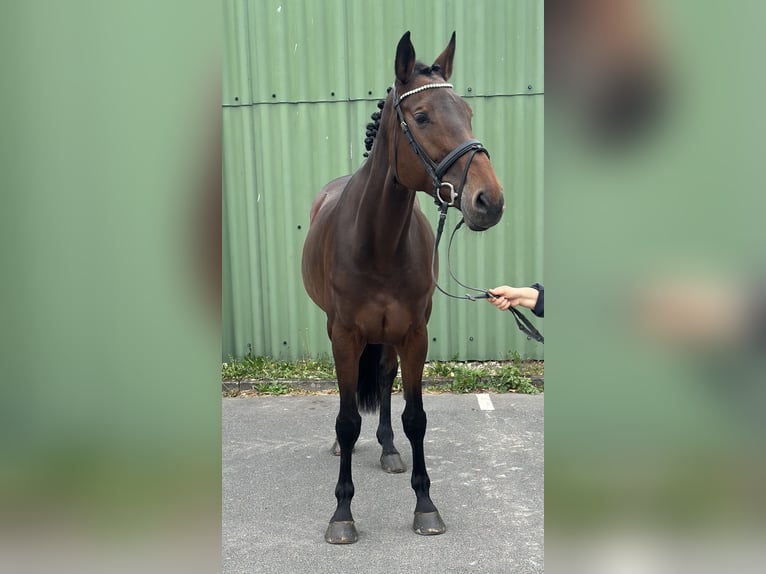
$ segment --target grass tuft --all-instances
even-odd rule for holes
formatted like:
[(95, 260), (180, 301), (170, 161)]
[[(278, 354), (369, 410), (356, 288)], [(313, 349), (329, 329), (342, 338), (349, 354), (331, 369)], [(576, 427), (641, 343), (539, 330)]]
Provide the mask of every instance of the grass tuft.
[[(542, 389), (542, 383), (532, 384), (532, 377), (541, 378), (544, 373), (544, 363), (540, 361), (523, 361), (515, 351), (506, 361), (466, 362), (456, 361), (432, 361), (425, 365), (423, 377), (431, 383), (428, 388), (459, 393), (490, 392), (514, 392), (528, 394), (538, 394)], [(297, 361), (282, 361), (248, 354), (242, 359), (231, 358), (222, 365), (222, 381), (258, 381), (253, 388), (258, 394), (282, 395), (294, 392), (289, 381), (312, 381), (335, 380), (334, 366), (331, 358), (324, 356), (317, 359), (304, 359)], [(400, 373), (394, 381), (393, 390), (399, 393), (402, 388)]]

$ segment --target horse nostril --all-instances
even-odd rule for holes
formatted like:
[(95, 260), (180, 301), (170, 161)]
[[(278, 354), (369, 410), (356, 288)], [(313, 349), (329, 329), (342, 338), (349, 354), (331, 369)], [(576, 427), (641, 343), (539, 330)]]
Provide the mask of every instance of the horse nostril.
[(484, 192), (479, 190), (475, 195), (474, 200), (474, 205), (478, 212), (479, 211), (485, 212), (489, 210), (489, 203)]

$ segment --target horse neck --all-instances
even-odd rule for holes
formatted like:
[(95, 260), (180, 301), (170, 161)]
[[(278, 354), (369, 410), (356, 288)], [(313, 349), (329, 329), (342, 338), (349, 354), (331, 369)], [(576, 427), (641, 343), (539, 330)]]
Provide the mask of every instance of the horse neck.
[(389, 146), (391, 130), (390, 122), (381, 121), (381, 127), (367, 162), (360, 168), (354, 178), (359, 194), (355, 223), (355, 231), (359, 240), (356, 244), (362, 249), (373, 250), (374, 254), (391, 256), (403, 250), (407, 243), (409, 228), (411, 224), (416, 192), (405, 187), (396, 182), (393, 169), (389, 164)]

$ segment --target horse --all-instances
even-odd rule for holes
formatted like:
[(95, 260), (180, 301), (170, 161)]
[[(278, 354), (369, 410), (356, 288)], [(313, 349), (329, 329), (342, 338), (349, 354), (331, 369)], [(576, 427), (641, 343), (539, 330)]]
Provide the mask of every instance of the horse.
[(339, 475), (335, 490), (337, 506), (324, 535), (330, 544), (348, 544), (359, 540), (350, 506), (354, 494), (351, 467), (353, 449), (361, 429), (361, 412), (380, 411), (377, 439), (382, 448), (381, 464), (388, 472), (403, 472), (405, 468), (394, 444), (390, 417), (392, 384), (400, 361), (405, 405), (401, 420), (412, 450), (411, 485), (416, 497), (413, 530), (420, 535), (438, 535), (447, 529), (430, 496), (430, 481), (426, 468), (423, 443), (427, 424), (422, 398), (422, 376), (428, 348), (427, 324), (431, 313), (435, 280), (432, 274), (434, 234), (418, 203), (416, 192), (429, 190), (437, 203), (459, 209), (469, 229), (482, 232), (498, 223), (505, 208), (502, 188), (491, 165), (488, 152), (472, 135), (470, 107), (447, 82), (452, 74), (456, 33), (430, 67), (417, 60), (408, 30), (397, 44), (394, 67), (395, 79), (379, 114), (379, 127), (368, 139), (375, 138), (367, 158), (355, 173), (335, 179), (323, 187), (311, 206), (309, 227), (302, 254), (302, 273), (305, 290), (316, 305), (325, 312), (339, 389), (340, 405), (334, 428), (340, 449)]

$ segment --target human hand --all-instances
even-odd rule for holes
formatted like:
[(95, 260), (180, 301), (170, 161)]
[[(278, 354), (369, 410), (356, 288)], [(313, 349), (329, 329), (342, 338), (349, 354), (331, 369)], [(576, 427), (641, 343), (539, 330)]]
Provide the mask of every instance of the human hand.
[(500, 310), (504, 311), (512, 307), (521, 305), (530, 309), (534, 309), (539, 293), (536, 289), (529, 287), (520, 288), (503, 285), (489, 290), (489, 294), (493, 296), (486, 300)]

